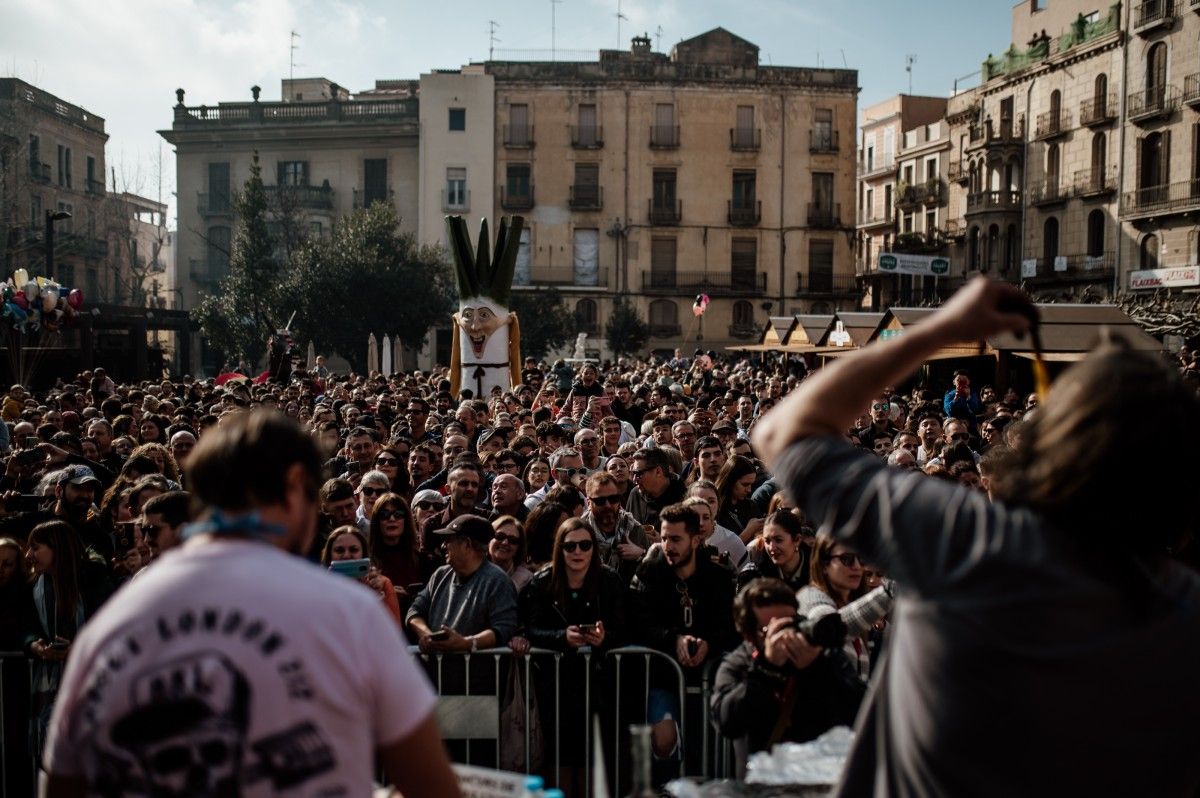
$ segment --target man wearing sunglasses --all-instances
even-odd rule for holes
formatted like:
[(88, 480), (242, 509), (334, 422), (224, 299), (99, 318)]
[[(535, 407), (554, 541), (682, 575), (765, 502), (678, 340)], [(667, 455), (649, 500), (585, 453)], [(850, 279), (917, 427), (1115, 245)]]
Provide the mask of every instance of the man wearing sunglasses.
[(525, 499), (525, 505), (530, 511), (544, 500), (546, 495), (553, 487), (561, 486), (578, 490), (583, 483), (587, 476), (588, 472), (584, 465), (582, 456), (579, 450), (565, 446), (556, 450), (549, 459), (553, 481), (549, 481), (540, 489)]
[(627, 585), (630, 581), (639, 562), (650, 545), (644, 528), (635, 517), (623, 509), (624, 497), (614, 478), (607, 471), (599, 471), (591, 474), (584, 485), (588, 508), (581, 519), (592, 527), (596, 535), (602, 562), (618, 571)]
[(890, 403), (882, 399), (875, 399), (871, 405), (870, 412), (871, 424), (859, 433), (859, 440), (864, 448), (874, 451), (875, 438), (885, 436), (891, 441), (899, 432), (891, 422), (890, 417)]
[(355, 492), (358, 499), (358, 506), (356, 510), (356, 523), (364, 534), (368, 534), (370, 525), (370, 515), (377, 499), (390, 490), (390, 482), (386, 474), (377, 470), (372, 470), (364, 474)]

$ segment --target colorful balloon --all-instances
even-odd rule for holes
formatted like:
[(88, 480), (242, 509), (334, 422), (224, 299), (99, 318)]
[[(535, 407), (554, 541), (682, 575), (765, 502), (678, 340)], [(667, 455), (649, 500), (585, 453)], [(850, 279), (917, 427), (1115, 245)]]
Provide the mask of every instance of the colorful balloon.
[(23, 287), (26, 297), (31, 302), (39, 296), (40, 292), (40, 288), (36, 280), (29, 280)]
[(60, 300), (57, 291), (44, 290), (39, 298), (43, 310), (47, 312), (53, 311), (57, 306)]
[(29, 276), (27, 270), (23, 268), (15, 270), (13, 277), (13, 280), (16, 286), (23, 287), (29, 280)]
[(23, 290), (19, 290), (15, 292), (12, 300), (15, 305), (23, 311), (27, 310), (29, 306), (28, 301)]
[(76, 310), (80, 310), (84, 304), (84, 296), (81, 290), (77, 288), (73, 288), (68, 295), (68, 302), (69, 306)]

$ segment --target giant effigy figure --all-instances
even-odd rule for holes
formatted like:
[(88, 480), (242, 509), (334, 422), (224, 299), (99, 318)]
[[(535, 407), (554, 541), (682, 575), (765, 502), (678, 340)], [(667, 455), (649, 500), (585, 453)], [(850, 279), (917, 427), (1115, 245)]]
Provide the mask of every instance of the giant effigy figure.
[(477, 251), (473, 249), (465, 220), (460, 216), (447, 216), (447, 222), (458, 290), (458, 312), (453, 315), (456, 331), (452, 344), (450, 377), (452, 395), (457, 397), (461, 389), (469, 389), (478, 397), (487, 398), (493, 389), (510, 390), (520, 381), (520, 332), (517, 316), (508, 307), (516, 261), (524, 220), (521, 216), (512, 217), (511, 226), (505, 217), (500, 220), (494, 253), (491, 249), (487, 219), (481, 222)]

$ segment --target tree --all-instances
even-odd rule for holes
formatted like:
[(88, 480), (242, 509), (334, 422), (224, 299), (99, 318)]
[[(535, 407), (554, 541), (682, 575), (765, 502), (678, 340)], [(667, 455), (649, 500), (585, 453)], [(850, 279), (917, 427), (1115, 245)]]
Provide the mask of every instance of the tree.
[(267, 198), (261, 177), (261, 169), (256, 153), (251, 166), (251, 175), (234, 202), (237, 224), (227, 276), (221, 280), (217, 291), (206, 297), (194, 311), (193, 315), (210, 344), (225, 352), (227, 357), (258, 363), (264, 355), (269, 336), (286, 322), (286, 312), (279, 302), (281, 295), (280, 277), (281, 265), (274, 256), (274, 243), (267, 225)]
[(312, 238), (296, 252), (279, 289), (280, 307), (297, 314), (292, 328), (297, 340), (312, 340), (319, 349), (339, 352), (357, 371), (365, 371), (368, 334), (398, 336), (406, 347), (420, 348), (431, 326), (447, 321), (453, 308), (449, 264), (442, 248), (419, 246), (413, 234), (400, 232), (398, 215), (390, 204), (374, 203), (370, 208), (356, 210), (334, 222), (329, 238)]
[(649, 327), (640, 317), (631, 303), (618, 297), (614, 304), (614, 309), (605, 326), (605, 333), (609, 348), (618, 356), (638, 353), (643, 350), (650, 336)]
[(521, 331), (521, 357), (533, 357), (540, 360), (549, 351), (564, 346), (574, 335), (575, 324), (573, 315), (568, 311), (559, 292), (554, 288), (513, 291), (510, 310), (517, 313)]

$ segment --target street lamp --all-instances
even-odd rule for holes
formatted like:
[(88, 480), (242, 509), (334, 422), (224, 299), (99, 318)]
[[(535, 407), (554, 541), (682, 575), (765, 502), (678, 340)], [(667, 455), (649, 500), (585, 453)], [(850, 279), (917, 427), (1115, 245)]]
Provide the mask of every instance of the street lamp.
[(54, 263), (54, 222), (72, 218), (72, 213), (61, 210), (57, 211), (45, 210), (45, 276), (48, 280), (53, 279)]

